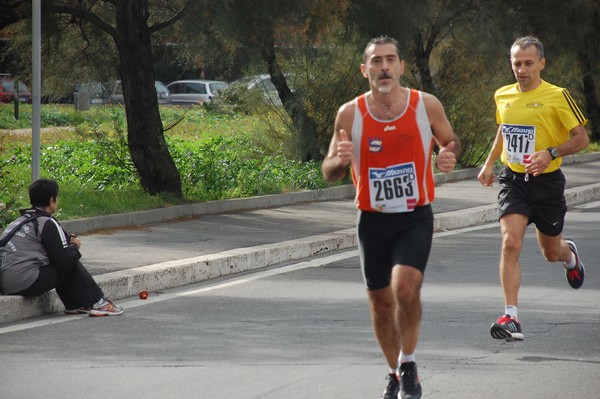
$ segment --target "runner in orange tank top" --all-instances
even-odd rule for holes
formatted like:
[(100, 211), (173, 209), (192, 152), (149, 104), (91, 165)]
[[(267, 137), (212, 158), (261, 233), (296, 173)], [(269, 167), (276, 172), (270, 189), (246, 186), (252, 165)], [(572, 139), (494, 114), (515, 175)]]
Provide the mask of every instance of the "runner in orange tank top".
[(388, 382), (382, 398), (417, 399), (422, 395), (415, 359), (415, 352), (419, 335), (421, 316), (420, 289), (433, 238), (433, 216), (431, 204), (434, 198), (434, 184), (432, 168), (432, 155), (435, 142), (440, 148), (436, 158), (436, 166), (440, 172), (449, 172), (454, 169), (460, 149), (460, 143), (448, 121), (443, 107), (437, 98), (430, 94), (402, 87), (399, 82), (405, 68), (397, 40), (387, 37), (379, 37), (370, 41), (365, 48), (361, 73), (369, 80), (370, 91), (343, 105), (338, 112), (328, 152), (322, 164), (323, 175), (330, 183), (342, 179), (350, 166), (357, 193), (359, 254), (369, 299), (373, 329), (389, 367)]
[(367, 211), (391, 213), (410, 211), (417, 207), (430, 204), (434, 196), (434, 182), (431, 164), (431, 155), (433, 147), (432, 134), (420, 91), (410, 90), (406, 106), (395, 120), (381, 120), (370, 114), (366, 94), (355, 99), (355, 126), (352, 131), (353, 142), (360, 143), (360, 154), (358, 160), (352, 165), (352, 176), (357, 189), (357, 204), (359, 209)]

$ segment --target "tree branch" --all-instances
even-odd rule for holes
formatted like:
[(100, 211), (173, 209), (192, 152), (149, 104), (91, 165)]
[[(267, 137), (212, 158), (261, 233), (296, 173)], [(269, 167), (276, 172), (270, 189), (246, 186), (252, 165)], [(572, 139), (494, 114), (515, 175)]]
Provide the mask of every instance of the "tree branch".
[(22, 0), (12, 1), (4, 0), (0, 0), (0, 30), (17, 22), (22, 19), (31, 17), (31, 4), (27, 3)]
[(149, 27), (150, 34), (152, 34), (173, 24), (182, 18), (182, 17), (189, 6), (191, 2), (191, 0), (187, 0), (183, 7), (172, 17), (167, 20), (153, 25)]
[(62, 5), (50, 5), (44, 7), (44, 11), (47, 13), (63, 14), (72, 15), (76, 17), (86, 21), (96, 26), (114, 38), (116, 35), (116, 29), (93, 13), (87, 11), (79, 8), (70, 6)]

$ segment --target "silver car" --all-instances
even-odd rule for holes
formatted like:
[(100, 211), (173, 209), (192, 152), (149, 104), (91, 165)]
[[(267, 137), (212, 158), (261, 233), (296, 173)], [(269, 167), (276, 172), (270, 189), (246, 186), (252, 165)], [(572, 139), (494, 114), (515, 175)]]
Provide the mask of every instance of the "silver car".
[[(279, 106), (283, 105), (276, 88), (272, 82), (269, 74), (261, 74), (257, 75), (247, 76), (239, 79), (231, 83), (229, 87), (242, 87), (246, 90), (253, 91), (259, 91), (264, 98), (265, 103)], [(294, 91), (295, 75), (288, 73), (284, 74), (284, 75), (291, 90)]]
[[(168, 89), (165, 84), (160, 81), (155, 81), (155, 87), (157, 94), (157, 99), (159, 104), (167, 105), (171, 103), (171, 95)], [(114, 85), (111, 95), (111, 101), (122, 104), (124, 103), (121, 81), (117, 80)]]
[(81, 110), (85, 110), (90, 108), (90, 106), (105, 105), (110, 103), (110, 94), (103, 83), (99, 81), (89, 81), (77, 85), (74, 94), (74, 100), (76, 109)]
[(167, 86), (171, 94), (171, 102), (175, 105), (189, 105), (200, 104), (204, 102), (211, 101), (218, 96), (219, 93), (227, 87), (227, 83), (223, 81), (209, 80), (179, 80), (169, 83)]

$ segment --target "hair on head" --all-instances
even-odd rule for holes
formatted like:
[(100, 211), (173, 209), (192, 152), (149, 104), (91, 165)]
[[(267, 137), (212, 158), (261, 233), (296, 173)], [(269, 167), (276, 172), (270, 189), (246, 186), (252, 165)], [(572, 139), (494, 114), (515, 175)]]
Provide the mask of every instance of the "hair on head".
[(41, 178), (31, 183), (29, 187), (29, 194), (30, 204), (34, 207), (45, 207), (49, 205), (51, 198), (57, 198), (59, 189), (58, 183), (52, 179)]

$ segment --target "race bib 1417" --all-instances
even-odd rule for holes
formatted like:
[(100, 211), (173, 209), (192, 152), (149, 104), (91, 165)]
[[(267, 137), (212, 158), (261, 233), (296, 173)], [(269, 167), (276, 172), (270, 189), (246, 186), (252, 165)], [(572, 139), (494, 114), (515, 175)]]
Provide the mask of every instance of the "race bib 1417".
[(535, 126), (525, 125), (503, 124), (501, 129), (503, 137), (505, 153), (506, 153), (507, 162), (525, 165), (529, 164), (531, 155), (535, 152), (535, 145), (536, 131)]

